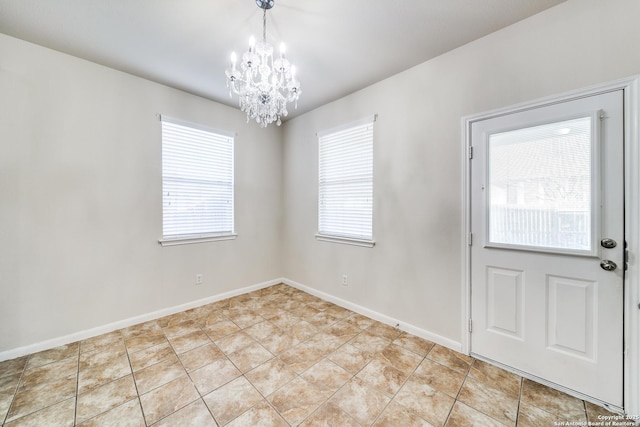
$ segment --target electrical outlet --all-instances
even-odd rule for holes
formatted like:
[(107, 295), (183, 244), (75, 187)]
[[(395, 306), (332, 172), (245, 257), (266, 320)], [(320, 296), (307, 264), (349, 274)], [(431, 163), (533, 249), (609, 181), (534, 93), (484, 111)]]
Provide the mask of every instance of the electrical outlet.
[(348, 286), (348, 276), (347, 274), (343, 274), (342, 276), (342, 280), (341, 282), (343, 286)]
[(201, 285), (203, 282), (203, 274), (199, 273), (200, 274), (196, 274), (195, 284), (197, 285)]

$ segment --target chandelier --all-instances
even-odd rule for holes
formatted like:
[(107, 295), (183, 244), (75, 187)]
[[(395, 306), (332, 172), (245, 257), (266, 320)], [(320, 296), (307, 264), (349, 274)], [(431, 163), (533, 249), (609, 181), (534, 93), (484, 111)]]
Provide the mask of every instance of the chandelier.
[(256, 0), (257, 6), (263, 9), (263, 27), (262, 42), (257, 43), (252, 35), (249, 41), (249, 50), (242, 55), (239, 67), (236, 66), (237, 58), (234, 51), (231, 55), (231, 67), (226, 70), (227, 84), (230, 96), (234, 93), (239, 96), (239, 103), (241, 110), (247, 114), (247, 123), (253, 118), (263, 128), (276, 121), (277, 126), (281, 125), (281, 117), (288, 116), (287, 103), (294, 102), (294, 108), (297, 108), (297, 101), (301, 93), (300, 84), (295, 77), (295, 69), (285, 57), (285, 47), (283, 42), (280, 46), (279, 58), (274, 59), (274, 47), (266, 41), (266, 12), (274, 6), (274, 0)]

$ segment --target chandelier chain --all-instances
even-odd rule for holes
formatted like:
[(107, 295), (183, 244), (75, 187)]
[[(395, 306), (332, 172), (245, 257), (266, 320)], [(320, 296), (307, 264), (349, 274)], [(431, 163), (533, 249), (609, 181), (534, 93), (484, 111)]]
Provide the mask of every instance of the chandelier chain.
[(263, 9), (263, 42), (267, 43), (266, 42), (266, 14), (267, 8)]

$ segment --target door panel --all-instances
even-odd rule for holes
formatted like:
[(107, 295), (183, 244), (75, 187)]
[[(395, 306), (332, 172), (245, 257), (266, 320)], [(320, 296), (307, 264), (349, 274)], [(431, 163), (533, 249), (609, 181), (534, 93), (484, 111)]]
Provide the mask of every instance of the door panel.
[(515, 338), (523, 339), (523, 309), (524, 305), (523, 294), (523, 271), (493, 267), (487, 267), (487, 328), (497, 333), (507, 334)]
[[(471, 307), (473, 330), (471, 337), (471, 354), (495, 361), (615, 406), (622, 406), (623, 351), (623, 258), (624, 254), (623, 121), (623, 91), (614, 91), (487, 119), (472, 123), (471, 138), (474, 154), (471, 164), (471, 229), (473, 236), (471, 251)], [(601, 260), (611, 261), (620, 266), (610, 272), (600, 267)], [(600, 242), (606, 237), (618, 242), (615, 248), (603, 247)]]
[(594, 346), (597, 341), (593, 321), (596, 316), (597, 309), (596, 302), (597, 286), (595, 282), (586, 280), (579, 280), (549, 275), (547, 279), (547, 298), (548, 313), (546, 321), (547, 325), (548, 348), (567, 353), (593, 361), (596, 353)]

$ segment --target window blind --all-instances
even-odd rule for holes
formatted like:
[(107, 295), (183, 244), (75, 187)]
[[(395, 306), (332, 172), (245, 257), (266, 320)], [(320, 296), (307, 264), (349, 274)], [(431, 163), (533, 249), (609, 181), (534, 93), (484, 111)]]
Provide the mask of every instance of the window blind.
[(371, 117), (342, 127), (336, 130), (331, 130), (318, 133), (319, 149), (319, 235), (364, 240), (373, 240), (372, 220), (373, 202), (373, 124), (375, 117)]
[(234, 227), (234, 195), (233, 191), (234, 135), (226, 132), (215, 131), (196, 125), (162, 116), (162, 180), (163, 202), (163, 239), (170, 240), (179, 239), (200, 238), (232, 234)]

